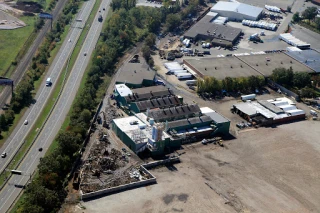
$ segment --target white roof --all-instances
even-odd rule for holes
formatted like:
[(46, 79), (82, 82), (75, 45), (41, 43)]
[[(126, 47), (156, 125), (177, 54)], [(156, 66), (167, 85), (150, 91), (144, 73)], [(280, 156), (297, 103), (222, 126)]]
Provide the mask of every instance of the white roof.
[(277, 101), (273, 101), (270, 103), (275, 104), (273, 105), (280, 107), (278, 106), (287, 105), (289, 104), (287, 101), (281, 100), (275, 100)]
[(228, 2), (220, 1), (214, 5), (211, 9), (211, 11), (215, 12), (216, 11), (228, 11), (235, 12), (253, 17), (257, 17), (263, 10), (263, 8), (261, 8), (250, 5), (237, 2)]
[(130, 95), (128, 94), (132, 95), (132, 92), (129, 87), (128, 87), (124, 84), (116, 84), (115, 86), (116, 90), (122, 98), (123, 97)]
[(278, 107), (280, 108), (286, 112), (290, 110), (293, 110), (298, 109), (294, 106), (296, 105), (292, 105), (288, 104), (289, 105), (283, 105)]
[(216, 112), (214, 110), (208, 107), (204, 107), (200, 108), (202, 114), (208, 114), (206, 113)]
[(177, 62), (171, 62), (167, 63), (164, 63), (164, 66), (170, 71), (179, 70), (183, 70), (183, 67)]
[(294, 109), (296, 110), (290, 110), (285, 112), (289, 114), (292, 116), (301, 115), (305, 114), (305, 112), (303, 110), (299, 109)]

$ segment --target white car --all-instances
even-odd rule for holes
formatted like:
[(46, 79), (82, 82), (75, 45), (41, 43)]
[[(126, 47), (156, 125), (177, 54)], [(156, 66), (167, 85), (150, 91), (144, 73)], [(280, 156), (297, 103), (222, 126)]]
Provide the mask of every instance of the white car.
[(5, 153), (7, 152), (3, 152), (1, 155), (2, 158), (5, 158), (7, 154)]
[(70, 42), (71, 42), (71, 39), (67, 40)]
[(24, 123), (24, 125), (27, 125), (28, 124), (28, 120), (25, 120)]

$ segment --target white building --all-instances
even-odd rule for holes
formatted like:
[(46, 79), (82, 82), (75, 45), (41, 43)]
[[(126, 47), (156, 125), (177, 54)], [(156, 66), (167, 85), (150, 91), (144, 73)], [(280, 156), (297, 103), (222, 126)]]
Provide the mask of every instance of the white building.
[(228, 2), (220, 1), (212, 7), (210, 11), (218, 13), (219, 15), (224, 17), (228, 17), (228, 20), (241, 21), (245, 19), (248, 20), (258, 20), (261, 14), (262, 14), (263, 8), (261, 8), (237, 2)]

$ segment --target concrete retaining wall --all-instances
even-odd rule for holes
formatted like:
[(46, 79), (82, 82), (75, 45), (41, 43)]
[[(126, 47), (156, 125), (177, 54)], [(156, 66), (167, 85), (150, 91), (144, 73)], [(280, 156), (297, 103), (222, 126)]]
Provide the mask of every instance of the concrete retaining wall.
[(87, 199), (93, 198), (99, 196), (106, 195), (123, 191), (151, 184), (155, 184), (157, 181), (156, 182), (156, 177), (151, 174), (147, 169), (148, 168), (168, 163), (175, 163), (180, 162), (179, 156), (167, 159), (158, 161), (151, 162), (140, 166), (140, 170), (141, 170), (151, 176), (151, 178), (150, 179), (132, 183), (127, 184), (101, 190), (89, 193), (83, 194), (81, 190), (80, 191), (82, 200)]
[(81, 195), (82, 199), (87, 199), (103, 195), (106, 195), (123, 191), (139, 187), (151, 184), (155, 184), (156, 182), (156, 177), (154, 177), (142, 164), (139, 169), (151, 176), (151, 178), (150, 179), (132, 183), (127, 184), (101, 190), (89, 193), (83, 194), (81, 190)]

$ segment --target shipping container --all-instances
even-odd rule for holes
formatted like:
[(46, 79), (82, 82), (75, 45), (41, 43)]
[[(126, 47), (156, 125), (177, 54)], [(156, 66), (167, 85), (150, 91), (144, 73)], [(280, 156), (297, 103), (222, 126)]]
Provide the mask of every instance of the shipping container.
[(242, 101), (253, 100), (256, 98), (256, 94), (250, 94), (248, 95), (242, 95), (241, 98)]

